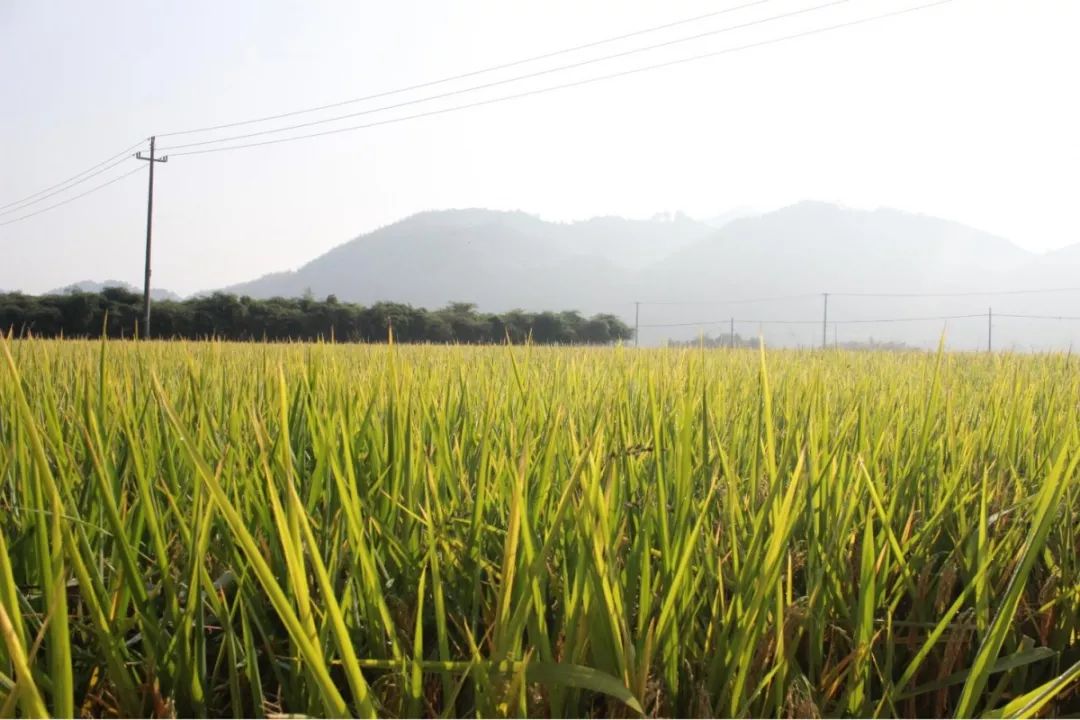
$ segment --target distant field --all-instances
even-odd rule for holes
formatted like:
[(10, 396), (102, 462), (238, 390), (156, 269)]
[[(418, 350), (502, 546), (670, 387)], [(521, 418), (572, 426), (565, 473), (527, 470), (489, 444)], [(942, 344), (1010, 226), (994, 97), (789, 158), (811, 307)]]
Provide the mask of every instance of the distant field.
[(0, 349), (0, 715), (126, 715), (637, 716), (1020, 716), (1080, 714), (1080, 364), (1073, 357), (737, 351), (17, 341)]

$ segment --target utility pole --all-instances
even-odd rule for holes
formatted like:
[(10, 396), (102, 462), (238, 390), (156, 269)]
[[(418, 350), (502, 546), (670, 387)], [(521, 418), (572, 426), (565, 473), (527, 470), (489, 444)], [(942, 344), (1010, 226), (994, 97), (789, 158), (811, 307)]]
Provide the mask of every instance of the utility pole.
[(639, 324), (640, 302), (635, 300), (635, 348), (639, 347), (640, 342), (639, 337)]
[(838, 349), (837, 330), (837, 325), (834, 321), (833, 327), (834, 331), (834, 349)]
[(822, 342), (822, 348), (827, 349), (827, 334), (828, 312), (828, 301), (829, 293), (823, 293), (823, 298), (824, 302), (823, 309)]
[(167, 162), (168, 156), (155, 157), (155, 137), (151, 135), (149, 155), (145, 156), (141, 151), (135, 154), (135, 158), (149, 162), (148, 199), (146, 231), (145, 265), (143, 301), (143, 320), (142, 337), (147, 340), (150, 336), (150, 323), (151, 307), (150, 292), (151, 270), (151, 252), (154, 178), (154, 164), (161, 162)]
[(988, 307), (988, 352), (993, 353), (992, 338), (992, 307)]
[(735, 344), (734, 317), (730, 318), (730, 348), (734, 350)]

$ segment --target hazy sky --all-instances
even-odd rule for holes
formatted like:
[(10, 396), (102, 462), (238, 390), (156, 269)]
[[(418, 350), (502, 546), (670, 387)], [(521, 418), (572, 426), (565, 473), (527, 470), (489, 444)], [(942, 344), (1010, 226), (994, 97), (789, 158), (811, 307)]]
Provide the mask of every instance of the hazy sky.
[[(305, 141), (231, 152), (177, 157), (156, 169), (154, 285), (188, 293), (295, 267), (349, 238), (424, 209), (478, 206), (529, 211), (547, 219), (570, 220), (605, 214), (645, 217), (669, 209), (707, 218), (739, 205), (768, 209), (809, 197), (867, 209), (882, 205), (947, 217), (1006, 236), (1027, 249), (1042, 250), (1080, 242), (1077, 70), (1080, 66), (1080, 3), (1075, 0), (958, 0), (908, 15), (613, 80), (468, 110)], [(148, 135), (277, 113), (389, 90), (741, 4), (747, 0), (507, 2), (503, 0), (324, 2), (237, 0), (54, 2), (0, 1), (0, 206), (93, 165)], [(141, 284), (147, 178), (143, 172), (59, 209), (0, 229), (0, 288), (38, 292), (81, 279), (119, 279)], [(926, 0), (851, 0), (834, 6), (613, 61), (326, 126), (357, 124), (488, 98), (753, 42), (919, 4)], [(400, 101), (823, 4), (828, 0), (772, 0), (748, 9), (500, 73), (281, 122), (303, 121)], [(160, 141), (162, 145), (264, 129), (268, 124)], [(126, 171), (126, 163), (80, 187), (87, 188)]]

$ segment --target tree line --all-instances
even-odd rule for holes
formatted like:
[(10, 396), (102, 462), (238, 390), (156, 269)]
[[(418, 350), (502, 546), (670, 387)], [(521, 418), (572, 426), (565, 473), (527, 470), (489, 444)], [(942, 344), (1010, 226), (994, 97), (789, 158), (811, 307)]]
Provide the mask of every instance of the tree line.
[[(432, 310), (383, 301), (369, 306), (340, 302), (332, 294), (322, 301), (311, 297), (258, 299), (221, 293), (177, 301), (158, 301), (153, 304), (152, 337), (166, 339), (217, 339), (241, 341), (311, 341), (319, 339), (353, 342), (386, 342), (391, 327), (396, 342), (482, 344), (532, 341), (537, 344), (602, 345), (631, 339), (634, 331), (613, 314), (599, 314), (587, 318), (575, 311), (482, 313), (471, 303), (455, 302), (442, 309)], [(0, 293), (0, 328), (17, 336), (130, 338), (136, 335), (142, 316), (142, 296), (124, 288), (111, 286), (98, 293), (75, 292), (38, 296), (16, 293)]]
[[(692, 348), (703, 347), (711, 349), (732, 347), (741, 348), (758, 348), (761, 341), (758, 337), (745, 337), (735, 332), (733, 337), (729, 334), (720, 335), (715, 337), (706, 334), (698, 338), (685, 340), (668, 340), (666, 346), (674, 348)], [(909, 351), (919, 349), (903, 342), (891, 341), (878, 341), (871, 337), (864, 341), (847, 341), (839, 343), (830, 342), (827, 347), (847, 350), (890, 351), (894, 352)]]
[(703, 347), (711, 349), (732, 347), (741, 348), (758, 348), (761, 340), (755, 337), (744, 337), (736, 332), (734, 336), (727, 334), (714, 337), (708, 334), (695, 338), (684, 340), (667, 339), (666, 346), (674, 348), (692, 348)]

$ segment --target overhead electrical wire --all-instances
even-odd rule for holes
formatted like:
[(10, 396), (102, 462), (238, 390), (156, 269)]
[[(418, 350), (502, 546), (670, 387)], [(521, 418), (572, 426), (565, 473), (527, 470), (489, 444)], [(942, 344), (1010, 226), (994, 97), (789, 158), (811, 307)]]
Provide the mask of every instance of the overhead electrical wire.
[(733, 299), (710, 301), (638, 301), (639, 305), (666, 306), (676, 306), (697, 305), (706, 306), (747, 304), (800, 299), (820, 298), (822, 293), (806, 293), (792, 295), (763, 297), (739, 299)]
[(1062, 288), (1029, 289), (986, 291), (931, 292), (896, 293), (850, 292), (829, 293), (830, 297), (863, 297), (896, 298), (945, 297), (969, 297), (1038, 294), (1066, 292), (1080, 292), (1080, 287), (1060, 287)]
[(61, 187), (43, 195), (33, 200), (11, 207), (5, 210), (0, 210), (0, 216), (15, 213), (37, 204), (60, 193), (64, 192), (93, 178), (104, 173), (113, 168), (128, 161), (130, 157), (122, 157), (75, 182)]
[(263, 122), (291, 118), (312, 112), (319, 112), (389, 96), (396, 95), (477, 76), (526, 64), (599, 46), (691, 23), (764, 4), (774, 0), (754, 0), (733, 7), (684, 18), (674, 22), (656, 25), (602, 40), (598, 40), (516, 60), (438, 79), (363, 96), (298, 110), (293, 110), (263, 117), (211, 125), (166, 133), (159, 133), (157, 137), (173, 137), (177, 135), (190, 135)]
[(1080, 316), (1067, 316), (1061, 315), (1057, 316), (1051, 315), (1037, 315), (1017, 314), (999, 313), (995, 312), (992, 317), (997, 318), (1025, 319), (1038, 320), (1046, 320), (1071, 321), (1080, 320)]
[[(717, 305), (748, 304), (761, 302), (816, 298), (820, 298), (826, 294), (830, 297), (864, 297), (909, 298), (1001, 296), (1032, 294), (1046, 294), (1070, 292), (1080, 292), (1080, 287), (1057, 287), (1057, 288), (973, 291), (953, 292), (909, 292), (901, 293), (845, 292), (809, 293), (790, 295), (714, 301), (639, 301), (640, 305), (668, 306), (689, 305)], [(1000, 314), (1001, 317), (1043, 317)]]
[(159, 138), (213, 131), (286, 118), (372, 100), (447, 83), (472, 77), (595, 47), (715, 17), (771, 2), (774, 0), (753, 0), (739, 5), (630, 32), (517, 60), (382, 92), (308, 108), (254, 118), (191, 129), (157, 134)]
[(566, 83), (439, 109), (363, 124), (326, 130), (283, 138), (278, 138), (234, 145), (173, 152), (172, 156), (180, 156), (229, 151), (296, 141), (370, 128), (453, 112), (585, 85), (644, 72), (683, 64), (833, 31), (915, 12), (949, 3), (954, 0), (937, 0), (933, 2), (826, 26), (756, 42), (676, 59)]
[(1004, 313), (994, 312), (970, 314), (888, 318), (826, 320), (820, 319), (793, 320), (775, 319), (742, 319), (732, 318), (712, 321), (681, 323), (642, 324), (637, 327), (644, 328), (697, 327), (710, 326), (727, 326), (732, 323), (737, 324), (815, 325), (819, 326), (823, 324), (831, 325), (868, 324), (903, 322), (934, 321), (983, 318), (1000, 319), (998, 318), (1061, 321), (1080, 321), (1080, 316), (1072, 315), (1048, 315)]
[(601, 56), (468, 87), (448, 91), (434, 95), (330, 117), (318, 119), (277, 128), (272, 128), (231, 136), (173, 145), (161, 148), (163, 152), (252, 138), (331, 123), (362, 116), (434, 101), (566, 71), (700, 39), (822, 10), (830, 7), (847, 3), (852, 0), (829, 0), (828, 2), (735, 25), (728, 26), (688, 36)]
[(82, 176), (86, 175), (122, 157), (127, 156), (131, 151), (145, 144), (145, 139), (140, 141), (81, 172), (66, 179), (22, 198), (0, 206), (0, 212), (16, 205), (23, 205), (27, 201), (49, 192), (63, 185), (71, 183), (70, 187), (80, 184), (94, 175), (83, 178)]
[(987, 317), (987, 313), (978, 313), (974, 314), (947, 315), (933, 316), (909, 317), (871, 319), (861, 319), (834, 320), (827, 321), (831, 324), (869, 324), (899, 322), (934, 321), (957, 319), (984, 318)]
[(701, 322), (679, 323), (639, 324), (640, 328), (698, 327), (705, 326), (727, 326), (733, 322), (737, 324), (805, 325), (812, 325), (819, 326), (824, 323), (829, 325), (838, 324), (844, 325), (851, 324), (868, 324), (902, 322), (935, 321), (958, 319), (987, 318), (987, 313), (974, 314), (909, 317), (862, 319), (845, 319), (825, 321), (821, 319), (793, 320), (775, 319), (727, 319)]
[[(172, 153), (178, 156), (227, 151), (300, 140), (385, 125), (477, 107), (580, 86), (779, 43), (898, 16), (946, 4), (953, 0), (937, 0), (924, 4), (737, 46), (518, 93), (364, 124), (287, 137)], [(494, 82), (366, 111), (238, 136), (161, 148), (162, 151), (208, 144), (214, 144), (322, 124), (360, 115), (438, 99), (604, 61), (806, 13), (841, 4), (850, 0), (832, 0), (827, 3), (702, 33)], [(244, 125), (308, 113), (448, 82), (600, 45), (764, 4), (771, 0), (756, 0), (740, 5), (524, 59), (429, 82), (332, 104), (237, 122), (163, 134), (160, 137), (187, 134)], [(0, 215), (17, 212), (79, 185), (121, 164), (129, 153), (145, 142), (140, 141), (77, 174), (22, 198), (0, 206)], [(65, 200), (0, 223), (0, 227), (12, 224), (65, 205), (141, 171), (141, 166)], [(768, 300), (763, 298), (721, 303), (734, 304)]]
[(113, 184), (138, 172), (146, 169), (146, 166), (139, 166), (126, 173), (120, 175), (70, 198), (22, 216), (11, 219), (4, 222), (0, 222), (0, 227), (12, 224), (40, 214), (62, 206), (86, 196)]
[[(716, 326), (728, 326), (732, 319), (724, 319), (711, 321), (671, 323), (645, 324), (640, 324), (637, 326), (643, 329), (650, 328), (698, 327), (715, 325)], [(773, 320), (735, 320), (736, 323), (773, 324), (812, 324), (821, 325), (821, 320)]]

